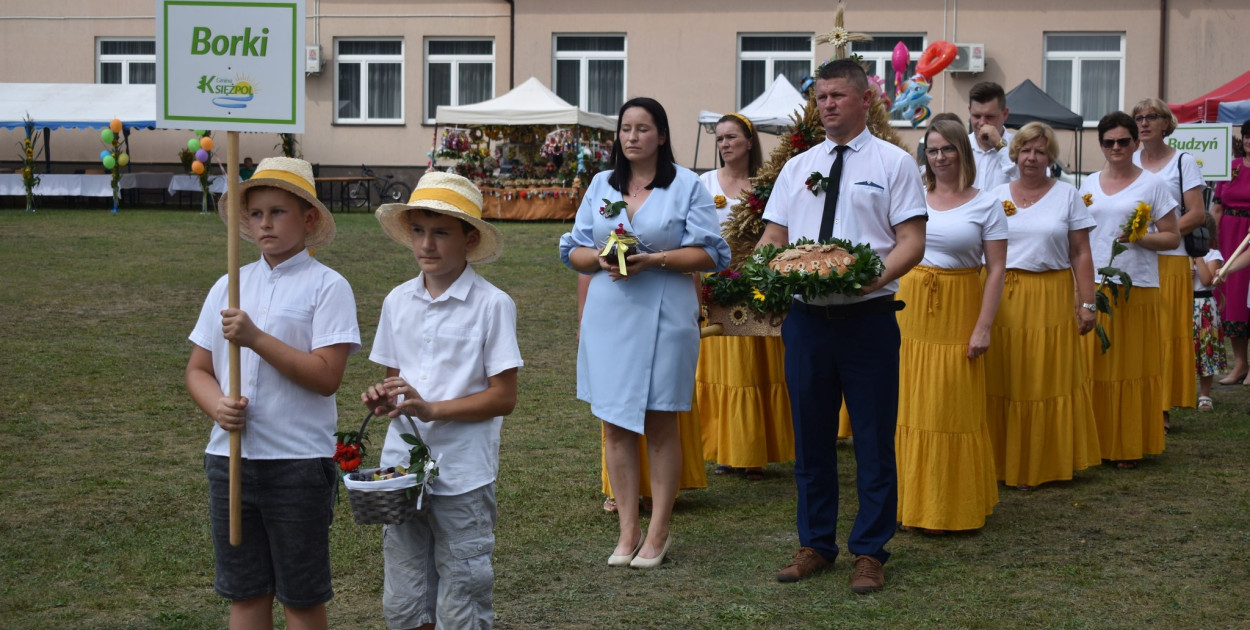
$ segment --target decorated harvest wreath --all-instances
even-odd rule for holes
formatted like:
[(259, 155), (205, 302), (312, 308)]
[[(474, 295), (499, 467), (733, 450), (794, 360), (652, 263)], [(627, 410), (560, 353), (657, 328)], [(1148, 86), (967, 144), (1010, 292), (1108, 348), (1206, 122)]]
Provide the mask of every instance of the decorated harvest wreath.
[(703, 302), (710, 306), (733, 307), (740, 305), (755, 313), (781, 315), (789, 310), (793, 296), (798, 295), (805, 300), (814, 300), (834, 294), (857, 295), (880, 275), (884, 268), (881, 258), (869, 246), (836, 239), (816, 243), (808, 239), (801, 239), (795, 243), (779, 248), (772, 245), (764, 245), (747, 258), (738, 271), (728, 270), (706, 277), (703, 281)]

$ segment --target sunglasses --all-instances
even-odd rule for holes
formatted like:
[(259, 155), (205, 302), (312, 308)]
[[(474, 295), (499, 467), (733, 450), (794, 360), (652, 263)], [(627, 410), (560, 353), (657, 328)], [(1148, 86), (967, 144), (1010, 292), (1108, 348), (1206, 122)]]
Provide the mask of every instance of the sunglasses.
[(1134, 121), (1139, 124), (1146, 122), (1154, 122), (1164, 118), (1164, 116), (1159, 114), (1151, 113), (1152, 114), (1140, 115), (1134, 117)]
[(1124, 148), (1128, 147), (1134, 140), (1130, 137), (1123, 137), (1125, 138), (1109, 139), (1105, 139), (1101, 141), (1101, 146), (1106, 149), (1111, 149), (1118, 145), (1119, 147)]

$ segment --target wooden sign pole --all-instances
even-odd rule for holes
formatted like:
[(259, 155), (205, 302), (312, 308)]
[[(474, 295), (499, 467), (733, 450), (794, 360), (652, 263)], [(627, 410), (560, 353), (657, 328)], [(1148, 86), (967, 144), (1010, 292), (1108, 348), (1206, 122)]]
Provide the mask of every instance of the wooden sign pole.
[[(239, 248), (240, 204), (238, 167), (239, 163), (239, 132), (227, 131), (227, 230), (228, 306), (232, 309), (240, 309), (239, 266)], [(229, 432), (229, 517), (230, 545), (235, 546), (242, 544), (241, 517), (242, 504), (241, 489), (242, 474), (241, 465), (241, 430)], [(229, 397), (236, 401), (241, 399), (240, 346), (232, 341), (229, 347)]]

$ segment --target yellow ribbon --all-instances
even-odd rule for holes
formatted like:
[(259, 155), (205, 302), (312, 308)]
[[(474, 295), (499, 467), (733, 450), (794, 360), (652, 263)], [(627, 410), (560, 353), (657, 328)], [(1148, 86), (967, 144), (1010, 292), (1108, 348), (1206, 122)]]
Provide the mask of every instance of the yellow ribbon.
[(621, 234), (615, 231), (610, 232), (605, 247), (598, 256), (603, 257), (608, 256), (615, 245), (621, 276), (628, 276), (626, 265), (625, 254), (629, 247), (637, 245), (639, 241), (634, 235), (627, 233)]

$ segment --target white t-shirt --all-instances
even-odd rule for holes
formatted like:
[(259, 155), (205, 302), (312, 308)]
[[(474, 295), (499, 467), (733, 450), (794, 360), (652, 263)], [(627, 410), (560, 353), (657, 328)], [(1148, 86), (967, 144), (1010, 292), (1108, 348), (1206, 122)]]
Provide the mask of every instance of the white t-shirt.
[(715, 208), (718, 226), (723, 226), (729, 217), (734, 201), (726, 196), (720, 185), (717, 173), (717, 168), (703, 173), (698, 178), (714, 199), (718, 196), (726, 197), (724, 208)]
[[(1121, 227), (1130, 219), (1138, 204), (1144, 202), (1150, 206), (1151, 223), (1148, 232), (1156, 232), (1155, 223), (1174, 209), (1177, 204), (1168, 193), (1162, 180), (1148, 171), (1142, 170), (1137, 179), (1115, 195), (1108, 196), (1103, 193), (1100, 183), (1101, 172), (1094, 173), (1085, 179), (1080, 190), (1081, 195), (1091, 194), (1092, 203), (1089, 207), (1091, 215), (1097, 223), (1090, 235), (1096, 282), (1102, 282), (1102, 277), (1097, 270), (1108, 265), (1112, 244), (1122, 233)], [(1115, 266), (1129, 274), (1134, 287), (1159, 288), (1158, 253), (1134, 243), (1125, 243), (1127, 250), (1116, 257)]]
[[(516, 337), (516, 307), (511, 298), (476, 273), (470, 264), (447, 290), (436, 299), (431, 299), (421, 275), (398, 286), (385, 297), (369, 360), (399, 371), (399, 376), (415, 388), (425, 400), (434, 402), (461, 398), (486, 390), (489, 377), (523, 365)], [(435, 495), (460, 495), (493, 482), (497, 475), (502, 416), (478, 422), (441, 421), (425, 422), (413, 417), (419, 433), (438, 462), (439, 475), (428, 489)], [(410, 445), (402, 440), (401, 433), (411, 433), (411, 426), (401, 417), (390, 422), (380, 461), (383, 467), (408, 464)]]
[(979, 191), (974, 198), (959, 206), (941, 212), (928, 206), (928, 221), (926, 227), (926, 246), (922, 264), (927, 266), (948, 269), (979, 268), (982, 264), (985, 241), (1006, 240), (1008, 236), (1006, 218), (1000, 201), (995, 196)]
[[(306, 249), (272, 269), (264, 259), (242, 267), (239, 273), (240, 307), (258, 328), (301, 352), (343, 343), (351, 344), (351, 354), (361, 347), (354, 296), (349, 283), (339, 274), (310, 256)], [(336, 448), (333, 434), (337, 429), (336, 396), (322, 396), (291, 381), (249, 348), (240, 348), (240, 395), (249, 399), (246, 414), (247, 427), (241, 434), (241, 454), (244, 458), (262, 460), (332, 457)], [(211, 288), (189, 340), (212, 353), (213, 370), (225, 395), (229, 387), (229, 344), (223, 336), (220, 312), (228, 307), (228, 277), (223, 275)], [(212, 455), (229, 456), (229, 433), (214, 422), (206, 452)]]
[[(1181, 196), (1182, 180), (1184, 190), (1187, 191), (1195, 188), (1202, 189), (1206, 186), (1195, 158), (1181, 151), (1176, 150), (1165, 166), (1154, 174), (1162, 180), (1168, 191), (1177, 204), (1176, 214), (1179, 219), (1183, 205), (1183, 200)], [(1183, 240), (1177, 248), (1159, 252), (1159, 255), (1188, 256)], [(1131, 156), (1134, 164), (1141, 167), (1141, 151), (1140, 149)], [(1179, 159), (1180, 169), (1176, 166)], [(1183, 155), (1188, 157), (1182, 160)]]
[[(924, 190), (912, 156), (895, 145), (875, 138), (866, 129), (847, 145), (851, 148), (844, 153), (836, 215), (831, 236), (858, 244), (868, 244), (884, 260), (896, 243), (894, 226), (913, 218), (926, 216)], [(827, 140), (790, 159), (780, 171), (762, 219), (787, 227), (791, 243), (805, 237), (814, 241), (818, 239), (826, 192), (814, 195), (805, 183), (813, 171), (828, 174), (836, 155), (833, 141)], [(853, 303), (887, 295), (897, 291), (898, 284), (897, 280), (866, 296), (833, 295), (811, 302), (820, 305)]]
[(1069, 232), (1095, 227), (1095, 222), (1074, 186), (1061, 181), (1055, 181), (1049, 191), (1030, 207), (1020, 207), (1020, 201), (1012, 198), (1009, 182), (993, 189), (992, 194), (1001, 201), (1011, 201), (1016, 207), (1016, 213), (1006, 219), (1008, 234), (1007, 268), (1033, 272), (1067, 269), (1071, 268), (1071, 256), (1069, 248)]
[(1004, 144), (1003, 148), (985, 151), (980, 148), (974, 133), (970, 133), (968, 137), (972, 147), (976, 173), (973, 186), (983, 191), (989, 191), (1004, 183), (1009, 183), (1019, 177), (1018, 170), (1015, 163), (1011, 161), (1009, 146), (1015, 133), (1005, 129), (1002, 138)]
[[(1225, 260), (1218, 248), (1211, 248), (1203, 259), (1203, 264), (1208, 264), (1215, 261), (1223, 261)], [(1204, 285), (1200, 279), (1196, 268), (1193, 271), (1193, 283), (1194, 291), (1209, 291), (1215, 288), (1211, 285)]]

